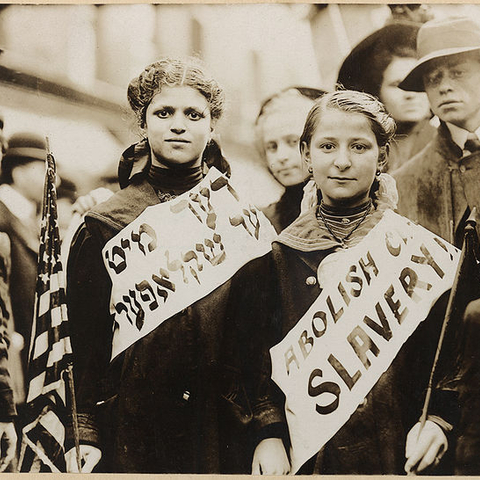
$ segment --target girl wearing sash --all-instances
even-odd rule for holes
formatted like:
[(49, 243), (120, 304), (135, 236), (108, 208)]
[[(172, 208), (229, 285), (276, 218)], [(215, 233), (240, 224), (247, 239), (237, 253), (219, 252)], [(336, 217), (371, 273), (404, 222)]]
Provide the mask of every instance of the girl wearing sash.
[[(272, 248), (272, 254), (278, 286), (277, 297), (280, 301), (280, 312), (273, 316), (281, 317), (282, 339), (305, 314), (321, 292), (324, 283), (336, 268), (342, 251), (358, 245), (389, 209), (395, 209), (396, 189), (392, 178), (381, 172), (385, 164), (396, 124), (376, 97), (348, 90), (325, 94), (309, 112), (301, 139), (302, 156), (313, 176), (311, 195), (306, 200), (306, 211), (279, 235)], [(406, 472), (430, 471), (440, 463), (448, 445), (447, 436), (455, 420), (455, 399), (450, 392), (435, 391), (426, 423), (419, 436), (419, 419), (443, 317), (440, 300), (402, 347), (396, 357), (352, 415), (312, 460), (303, 466), (299, 473), (348, 474), (400, 474)], [(291, 369), (308, 353), (308, 334), (304, 332), (304, 347), (296, 358), (290, 354), (280, 355), (279, 365), (285, 359), (290, 360)]]
[(305, 87), (290, 87), (275, 94), (264, 101), (262, 105), (255, 124), (255, 132), (258, 149), (274, 179), (285, 189), (280, 199), (263, 209), (265, 214), (279, 232), (292, 223), (300, 213), (300, 205), (303, 195), (303, 189), (310, 176), (300, 154), (299, 147), (300, 136), (305, 122), (306, 115), (313, 105), (315, 100), (326, 92), (320, 89)]
[[(68, 302), (74, 357), (82, 471), (126, 472), (169, 473), (250, 473), (255, 445), (255, 468), (264, 473), (287, 474), (289, 466), (281, 438), (284, 433), (282, 413), (262, 390), (269, 382), (260, 361), (261, 351), (269, 333), (262, 324), (268, 304), (265, 295), (254, 295), (257, 291), (266, 292), (267, 279), (257, 274), (258, 264), (270, 249), (273, 227), (252, 207), (242, 216), (230, 216), (229, 228), (238, 227), (234, 236), (246, 231), (269, 245), (264, 253), (249, 254), (240, 236), (237, 243), (243, 246), (242, 251), (233, 252), (224, 246), (227, 235), (220, 229), (179, 258), (172, 258), (172, 249), (162, 252), (162, 263), (147, 262), (144, 282), (133, 281), (112, 309), (118, 285), (112, 269), (119, 275), (124, 268), (132, 268), (132, 279), (141, 267), (129, 264), (131, 251), (139, 247), (140, 258), (162, 251), (162, 235), (168, 236), (169, 246), (187, 241), (201, 222), (214, 230), (223, 212), (214, 208), (214, 195), (223, 190), (230, 199), (236, 195), (228, 184), (229, 166), (211, 136), (224, 107), (223, 90), (198, 61), (165, 58), (149, 66), (129, 84), (128, 99), (145, 137), (124, 152), (119, 165), (120, 191), (88, 213), (73, 242), (68, 265)], [(205, 280), (202, 271), (224, 265), (239, 255), (244, 257), (243, 267), (231, 267), (225, 280), (212, 290), (196, 295)], [(190, 210), (190, 223), (180, 226), (162, 221)], [(134, 222), (147, 218), (150, 212), (157, 212), (134, 234), (129, 229)], [(162, 312), (174, 300), (178, 307), (171, 316), (161, 319)], [(75, 448), (67, 454), (70, 471), (76, 471)], [(144, 334), (144, 326), (153, 319), (154, 323)], [(132, 319), (132, 325), (125, 325), (125, 319)], [(258, 297), (258, 303), (245, 300)], [(134, 343), (129, 331), (136, 334)], [(108, 250), (119, 239), (118, 246)]]

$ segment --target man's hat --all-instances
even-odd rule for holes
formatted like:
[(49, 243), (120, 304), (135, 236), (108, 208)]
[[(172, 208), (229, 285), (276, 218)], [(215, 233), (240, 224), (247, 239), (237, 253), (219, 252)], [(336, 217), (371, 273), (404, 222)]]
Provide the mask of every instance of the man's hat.
[[(364, 91), (372, 84), (372, 66), (376, 55), (383, 55), (385, 51), (393, 51), (396, 47), (408, 48), (415, 51), (417, 34), (421, 24), (415, 22), (405, 21), (399, 21), (388, 24), (369, 35), (356, 45), (342, 63), (338, 74), (337, 83), (342, 84), (345, 88), (350, 89)], [(378, 92), (367, 91), (376, 95)]]
[(425, 64), (433, 59), (457, 54), (472, 51), (480, 50), (480, 25), (469, 18), (465, 17), (457, 17), (430, 21), (426, 23), (420, 28), (417, 39), (417, 55), (418, 61), (412, 70), (398, 86), (404, 90), (423, 92), (424, 88), (422, 75)]
[(12, 135), (8, 140), (8, 144), (6, 152), (1, 163), (1, 180), (7, 183), (11, 183), (11, 173), (13, 168), (17, 166), (26, 164), (35, 161), (46, 161), (47, 151), (46, 141), (44, 137), (35, 133), (27, 132), (20, 132)]

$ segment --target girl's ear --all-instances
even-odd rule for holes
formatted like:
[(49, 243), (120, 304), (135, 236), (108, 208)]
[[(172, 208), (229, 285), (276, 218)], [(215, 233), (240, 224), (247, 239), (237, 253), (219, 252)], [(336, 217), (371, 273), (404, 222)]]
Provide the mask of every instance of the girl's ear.
[(303, 141), (300, 146), (300, 150), (303, 161), (308, 165), (306, 166), (310, 166), (311, 162), (310, 155), (310, 151), (309, 147), (305, 141)]
[(377, 163), (377, 168), (382, 172), (387, 162), (388, 150), (389, 148), (387, 144), (386, 146), (380, 147), (379, 151), (379, 155)]
[(310, 159), (310, 151), (308, 146), (306, 142), (304, 141), (303, 140), (300, 146), (300, 150), (302, 158), (306, 161)]

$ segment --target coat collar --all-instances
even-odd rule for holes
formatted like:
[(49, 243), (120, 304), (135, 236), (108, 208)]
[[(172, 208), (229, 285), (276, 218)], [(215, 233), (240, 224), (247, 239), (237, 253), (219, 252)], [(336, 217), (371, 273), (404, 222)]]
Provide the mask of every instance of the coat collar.
[[(280, 234), (275, 240), (301, 252), (310, 252), (318, 250), (322, 250), (342, 248), (342, 244), (335, 239), (322, 222), (319, 222), (316, 216), (317, 206), (311, 208), (303, 214)], [(345, 242), (345, 248), (351, 247), (359, 243), (363, 238), (378, 222), (382, 217), (385, 209), (376, 207)]]
[(463, 150), (453, 141), (451, 133), (447, 126), (445, 122), (441, 122), (438, 128), (437, 133), (436, 151), (440, 154), (441, 157), (457, 161), (461, 159), (463, 154)]
[(144, 174), (138, 174), (130, 179), (130, 184), (122, 190), (117, 192), (105, 202), (97, 205), (86, 215), (86, 221), (90, 218), (94, 218), (103, 222), (107, 223), (112, 227), (119, 231), (123, 229), (134, 220), (149, 206), (156, 205), (160, 203), (157, 195)]

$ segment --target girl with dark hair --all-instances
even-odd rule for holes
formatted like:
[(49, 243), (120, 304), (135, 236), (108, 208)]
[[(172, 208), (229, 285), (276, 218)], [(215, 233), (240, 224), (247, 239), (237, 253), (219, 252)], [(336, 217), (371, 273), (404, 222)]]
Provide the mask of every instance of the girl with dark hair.
[[(257, 274), (257, 262), (270, 250), (274, 229), (256, 208), (241, 201), (229, 182), (229, 166), (211, 136), (224, 108), (223, 90), (197, 60), (165, 58), (148, 66), (128, 87), (128, 99), (143, 132), (143, 140), (125, 150), (119, 166), (120, 191), (88, 213), (73, 242), (68, 265), (68, 301), (75, 365), (82, 471), (162, 473), (249, 473), (252, 468), (266, 474), (287, 474), (289, 466), (281, 438), (285, 436), (281, 412), (264, 391), (267, 377), (260, 361), (263, 344), (270, 336), (262, 320), (268, 302), (253, 293), (266, 290), (265, 280)], [(74, 448), (68, 454), (69, 471), (76, 471)], [(259, 302), (245, 300), (255, 297)]]
[(313, 105), (315, 100), (326, 92), (322, 90), (306, 87), (290, 87), (266, 99), (263, 103), (256, 121), (256, 137), (258, 149), (273, 177), (286, 189), (279, 200), (267, 206), (263, 211), (279, 233), (300, 215), (300, 206), (303, 195), (303, 189), (310, 175), (302, 162), (298, 146), (301, 133), (307, 113)]
[[(304, 388), (315, 400), (317, 407), (326, 411), (330, 401), (335, 404), (333, 397), (316, 396), (322, 385), (327, 385), (332, 377), (312, 355), (313, 344), (338, 321), (324, 318), (324, 331), (315, 301), (329, 283), (341, 266), (348, 251), (360, 244), (389, 211), (395, 208), (397, 200), (395, 183), (389, 175), (381, 172), (387, 158), (391, 141), (395, 132), (395, 122), (376, 98), (362, 92), (344, 90), (325, 94), (309, 112), (300, 141), (302, 157), (313, 178), (313, 190), (306, 200), (306, 211), (279, 235), (272, 246), (273, 272), (269, 275), (278, 304), (274, 314), (279, 326), (278, 343), (294, 328), (300, 334), (306, 323), (296, 326), (309, 311), (315, 312), (311, 333), (304, 331), (298, 341), (300, 348), (294, 351), (296, 335), (287, 338), (277, 357), (272, 354), (274, 378), (294, 382), (292, 369), (300, 376), (299, 362), (307, 361), (317, 369), (317, 377)], [(451, 393), (435, 390), (434, 397), (442, 396), (442, 401), (436, 402), (421, 432), (418, 420), (442, 322), (439, 303), (400, 349), (396, 356), (359, 405), (352, 405), (352, 414), (312, 460), (304, 464), (299, 473), (315, 472), (322, 474), (400, 474), (405, 470), (409, 472), (431, 471), (439, 463), (447, 448), (447, 434), (454, 423), (455, 401)], [(291, 429), (302, 424), (293, 409), (301, 394), (298, 383), (294, 391), (284, 390), (292, 444), (296, 448), (305, 444), (306, 432)], [(330, 417), (319, 415), (316, 424), (307, 424), (311, 432), (322, 432), (322, 418), (328, 430)], [(297, 471), (302, 462), (297, 462), (294, 448), (292, 455), (292, 468)], [(363, 337), (363, 348), (378, 351)], [(378, 265), (379, 269), (389, 269), (389, 265)], [(351, 379), (350, 390), (357, 380)], [(342, 340), (329, 338), (332, 343)]]
[(362, 91), (378, 97), (397, 124), (396, 134), (391, 144), (388, 164), (385, 168), (391, 171), (395, 170), (423, 148), (431, 139), (436, 128), (429, 124), (431, 115), (426, 94), (415, 92), (407, 92), (397, 87), (416, 62), (416, 38), (420, 25), (416, 23), (406, 21), (389, 24), (371, 34), (356, 46), (343, 62), (339, 72), (337, 82), (347, 89)]

